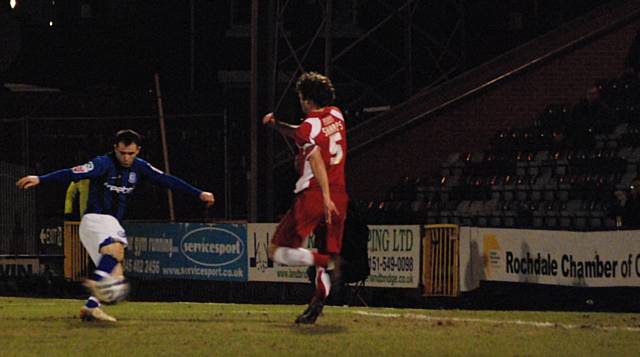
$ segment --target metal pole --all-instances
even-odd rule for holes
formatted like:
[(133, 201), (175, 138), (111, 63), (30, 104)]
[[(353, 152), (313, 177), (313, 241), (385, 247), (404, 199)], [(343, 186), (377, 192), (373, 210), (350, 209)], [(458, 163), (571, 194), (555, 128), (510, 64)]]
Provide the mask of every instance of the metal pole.
[(251, 25), (251, 72), (250, 95), (250, 113), (249, 117), (250, 123), (250, 168), (248, 174), (248, 216), (249, 222), (257, 222), (257, 180), (258, 168), (257, 161), (258, 157), (257, 152), (257, 125), (258, 117), (257, 118), (258, 105), (258, 32), (259, 0), (252, 0)]
[[(159, 123), (160, 127), (165, 171), (168, 174), (170, 174), (170, 168), (167, 145), (165, 125), (164, 116), (160, 86), (159, 74), (156, 72), (154, 76), (158, 113), (159, 117)], [(167, 191), (168, 195), (169, 216), (171, 221), (175, 221), (175, 215), (173, 201), (172, 192), (169, 188)]]
[(412, 27), (413, 15), (414, 7), (411, 0), (409, 0), (408, 3), (409, 5), (406, 9), (405, 36), (404, 47), (405, 57), (404, 55), (405, 78), (405, 98), (410, 98), (413, 92), (412, 73), (413, 72), (412, 65)]
[(224, 183), (225, 187), (224, 191), (225, 213), (225, 219), (231, 219), (231, 200), (230, 181), (229, 177), (230, 173), (229, 165), (228, 134), (229, 134), (228, 127), (228, 123), (227, 110), (225, 107), (223, 115), (223, 121), (224, 129), (223, 127), (224, 145)]
[(25, 169), (30, 167), (30, 158), (29, 139), (30, 135), (29, 130), (29, 118), (25, 118), (24, 123), (24, 127), (23, 148), (23, 161)]
[(195, 88), (195, 0), (190, 0), (190, 76), (189, 80), (190, 84), (190, 90), (193, 92)]
[(329, 77), (331, 76), (332, 44), (332, 24), (333, 4), (333, 0), (326, 0), (325, 27), (325, 37), (324, 60), (324, 72), (325, 76)]
[[(269, 17), (268, 30), (270, 47), (268, 50), (271, 61), (269, 62), (271, 74), (269, 81), (270, 82), (267, 88), (268, 108), (275, 112), (276, 108), (274, 108), (277, 89), (278, 77), (278, 55), (280, 16), (280, 0), (271, 0), (269, 3)], [(274, 161), (274, 152), (275, 134), (273, 130), (267, 131), (266, 170), (266, 218), (272, 222), (275, 218), (275, 186), (274, 169), (273, 165)]]

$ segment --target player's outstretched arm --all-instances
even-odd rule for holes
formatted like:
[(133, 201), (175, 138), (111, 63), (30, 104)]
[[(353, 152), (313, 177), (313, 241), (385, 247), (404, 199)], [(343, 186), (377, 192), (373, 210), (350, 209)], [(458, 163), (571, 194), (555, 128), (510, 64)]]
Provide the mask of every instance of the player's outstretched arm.
[(29, 175), (21, 178), (16, 182), (16, 186), (20, 189), (27, 189), (36, 186), (40, 183), (40, 180), (38, 176), (33, 175)]
[(275, 116), (273, 112), (270, 112), (263, 117), (262, 120), (263, 125), (275, 126), (276, 119)]
[(215, 202), (215, 196), (210, 192), (206, 191), (202, 191), (178, 177), (165, 173), (149, 164), (148, 162), (138, 158), (143, 164), (140, 171), (144, 176), (154, 183), (159, 184), (172, 190), (179, 190), (197, 197), (202, 201), (205, 202), (207, 207), (212, 206)]
[(210, 192), (203, 191), (200, 195), (199, 197), (201, 201), (205, 202), (207, 207), (211, 207), (215, 202), (215, 198), (213, 194)]
[(275, 117), (274, 113), (267, 113), (262, 119), (263, 125), (271, 126), (277, 130), (285, 136), (291, 138), (295, 138), (295, 132), (298, 126), (279, 121)]

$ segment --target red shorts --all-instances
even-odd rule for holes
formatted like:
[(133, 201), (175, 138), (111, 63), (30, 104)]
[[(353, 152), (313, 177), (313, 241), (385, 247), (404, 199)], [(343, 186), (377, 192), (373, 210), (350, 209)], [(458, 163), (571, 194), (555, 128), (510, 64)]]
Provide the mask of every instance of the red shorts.
[[(296, 197), (293, 207), (289, 209), (280, 222), (272, 239), (272, 243), (278, 246), (296, 248), (300, 247), (306, 238), (317, 228), (324, 225), (324, 208), (322, 194), (320, 190), (311, 190), (307, 189), (299, 193)], [(344, 222), (346, 217), (348, 202), (348, 195), (344, 192), (332, 192), (331, 197), (340, 215), (332, 217), (332, 223), (327, 226), (325, 238), (320, 240), (325, 242), (324, 247), (318, 247), (327, 254), (339, 254), (341, 250), (344, 227)]]

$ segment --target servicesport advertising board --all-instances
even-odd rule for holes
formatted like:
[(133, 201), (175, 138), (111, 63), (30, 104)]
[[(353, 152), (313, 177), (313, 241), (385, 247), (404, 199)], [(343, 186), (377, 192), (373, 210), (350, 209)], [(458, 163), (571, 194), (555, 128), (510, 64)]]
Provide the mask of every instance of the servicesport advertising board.
[(159, 223), (128, 223), (124, 225), (129, 243), (127, 250), (125, 264), (126, 276), (148, 278), (181, 279), (216, 280), (227, 281), (248, 281), (247, 264), (246, 224), (219, 224), (215, 225), (188, 223), (177, 223), (173, 224)]

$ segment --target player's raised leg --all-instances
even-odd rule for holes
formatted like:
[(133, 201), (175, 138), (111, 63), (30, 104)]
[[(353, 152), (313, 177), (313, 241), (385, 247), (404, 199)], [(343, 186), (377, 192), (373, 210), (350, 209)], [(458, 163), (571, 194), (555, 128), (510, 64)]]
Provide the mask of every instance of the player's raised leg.
[(322, 208), (313, 207), (311, 210), (305, 203), (308, 202), (308, 194), (302, 193), (297, 199), (292, 209), (288, 210), (281, 220), (277, 227), (269, 246), (269, 255), (271, 259), (280, 264), (292, 266), (318, 266), (326, 268), (330, 261), (330, 256), (316, 252), (301, 247), (301, 245), (323, 218)]
[[(123, 274), (122, 262), (124, 258), (124, 252), (127, 242), (123, 229), (115, 218), (108, 215), (88, 214), (82, 217), (80, 228), (80, 238), (85, 248), (96, 266), (96, 270), (83, 284), (90, 292), (91, 296), (81, 310), (81, 317), (88, 320), (90, 319), (113, 322), (117, 320), (100, 310), (100, 303), (114, 303), (121, 300), (123, 296), (112, 293), (113, 289), (107, 287), (119, 282), (126, 284)], [(128, 292), (128, 285), (121, 291)]]
[(303, 209), (303, 197), (299, 197), (301, 202), (296, 202), (295, 206), (285, 214), (278, 226), (269, 247), (269, 254), (272, 260), (277, 263), (292, 266), (316, 266), (316, 275), (315, 282), (316, 290), (311, 302), (306, 309), (295, 321), (296, 323), (313, 324), (322, 311), (326, 299), (330, 292), (331, 284), (330, 278), (327, 272), (328, 267), (336, 268), (336, 261), (329, 255), (316, 252), (300, 247), (301, 244), (323, 218), (322, 210)]

